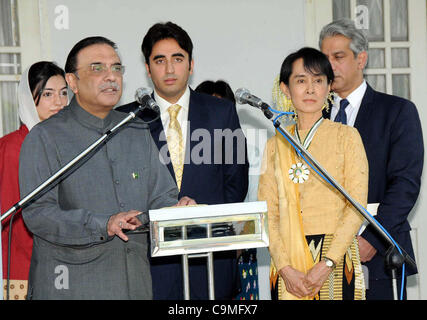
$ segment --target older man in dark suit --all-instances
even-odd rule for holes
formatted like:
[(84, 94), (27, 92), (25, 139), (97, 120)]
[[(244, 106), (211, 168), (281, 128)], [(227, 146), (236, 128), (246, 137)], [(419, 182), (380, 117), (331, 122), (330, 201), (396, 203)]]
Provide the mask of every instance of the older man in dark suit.
[[(411, 229), (407, 219), (419, 195), (424, 153), (422, 131), (419, 117), (415, 105), (406, 99), (378, 92), (372, 89), (363, 78), (363, 70), (367, 61), (368, 40), (362, 30), (357, 29), (352, 20), (344, 19), (327, 24), (321, 31), (319, 42), (320, 49), (330, 60), (335, 76), (332, 88), (338, 95), (331, 109), (324, 116), (357, 128), (363, 140), (369, 163), (369, 187), (368, 202), (378, 206), (376, 219), (413, 259), (414, 256), (410, 235)], [(391, 276), (385, 265), (384, 260), (388, 245), (372, 227), (368, 227), (358, 238), (361, 260), (369, 270), (369, 290), (367, 290), (367, 299), (393, 299)], [(416, 273), (418, 271), (407, 267), (405, 277)], [(405, 280), (404, 297), (406, 297), (406, 282)], [(399, 279), (399, 293), (401, 283)]]
[[(216, 204), (242, 202), (246, 196), (248, 185), (248, 169), (246, 140), (240, 126), (235, 106), (228, 101), (190, 90), (188, 80), (193, 71), (194, 63), (192, 56), (192, 41), (186, 32), (174, 23), (169, 22), (164, 24), (154, 24), (143, 39), (142, 50), (145, 57), (147, 74), (152, 80), (155, 89), (153, 96), (160, 108), (161, 114), (160, 118), (150, 124), (150, 130), (163, 158), (167, 163), (170, 172), (182, 194), (189, 196), (199, 204)], [(183, 299), (183, 277), (180, 257), (167, 257), (165, 258), (152, 258), (153, 299)], [(235, 294), (237, 276), (236, 252), (214, 253), (215, 299), (232, 299)], [(208, 299), (208, 283), (205, 259), (190, 259), (190, 299)], [(118, 108), (118, 110), (128, 112), (137, 106), (135, 102)], [(153, 114), (142, 114), (141, 118), (147, 121), (155, 119)]]

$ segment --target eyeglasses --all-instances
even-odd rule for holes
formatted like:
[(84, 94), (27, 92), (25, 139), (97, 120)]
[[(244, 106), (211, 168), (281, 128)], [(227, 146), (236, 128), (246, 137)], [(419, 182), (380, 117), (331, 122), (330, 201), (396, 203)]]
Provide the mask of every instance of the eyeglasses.
[(106, 74), (110, 69), (113, 74), (115, 74), (121, 76), (124, 74), (125, 70), (125, 66), (118, 64), (111, 65), (110, 67), (103, 63), (93, 63), (86, 67), (79, 68), (75, 70), (75, 72), (81, 69), (82, 69), (86, 68), (89, 72), (90, 73), (94, 75), (102, 75)]

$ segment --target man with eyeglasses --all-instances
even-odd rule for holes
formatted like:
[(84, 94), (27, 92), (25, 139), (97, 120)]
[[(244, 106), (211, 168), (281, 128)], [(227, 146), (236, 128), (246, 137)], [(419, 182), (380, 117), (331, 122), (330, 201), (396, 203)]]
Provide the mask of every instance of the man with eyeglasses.
[[(134, 232), (148, 220), (146, 212), (150, 209), (176, 205), (178, 201), (178, 190), (166, 167), (160, 163), (157, 149), (151, 137), (147, 125), (136, 118), (95, 151), (47, 192), (23, 210), (23, 219), (34, 236), (34, 245), (30, 269), (28, 299), (152, 299), (152, 285), (147, 253), (148, 244), (147, 233)], [(50, 119), (33, 128), (22, 146), (20, 164), (20, 180), (21, 196), (25, 196), (124, 118), (126, 114), (113, 110), (121, 96), (124, 69), (116, 51), (116, 45), (104, 37), (91, 37), (82, 40), (73, 47), (68, 56), (65, 68), (67, 82), (74, 95), (69, 106)], [(193, 200), (184, 197), (177, 205), (195, 204)]]

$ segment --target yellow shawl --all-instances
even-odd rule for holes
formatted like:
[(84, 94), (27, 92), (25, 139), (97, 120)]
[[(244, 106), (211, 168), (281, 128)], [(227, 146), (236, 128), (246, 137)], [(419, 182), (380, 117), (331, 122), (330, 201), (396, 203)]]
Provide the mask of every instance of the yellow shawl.
[[(279, 211), (287, 213), (287, 219), (282, 220), (283, 216), (281, 216), (281, 223), (284, 223), (288, 232), (282, 236), (286, 251), (290, 259), (293, 268), (305, 274), (313, 267), (314, 263), (306, 241), (303, 226), (300, 206), (299, 191), (298, 184), (296, 184), (288, 178), (288, 172), (292, 165), (297, 163), (295, 150), (285, 138), (280, 133), (276, 133), (276, 140), (275, 169), (275, 174), (278, 186), (279, 206)], [(297, 300), (300, 299), (286, 291), (286, 287), (283, 285), (279, 294), (280, 299), (289, 300)], [(295, 126), (292, 126), (290, 132), (295, 132)], [(306, 300), (310, 297), (306, 297), (301, 300)]]

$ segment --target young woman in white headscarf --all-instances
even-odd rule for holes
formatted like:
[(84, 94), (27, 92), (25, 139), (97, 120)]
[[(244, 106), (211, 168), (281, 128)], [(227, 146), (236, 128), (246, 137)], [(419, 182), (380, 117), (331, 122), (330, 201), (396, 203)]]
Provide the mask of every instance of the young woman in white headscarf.
[[(18, 111), (21, 124), (19, 129), (0, 138), (0, 205), (2, 214), (20, 200), (18, 171), (19, 167), (19, 155), (22, 143), (33, 126), (55, 114), (68, 104), (68, 97), (64, 71), (53, 62), (41, 61), (30, 66), (22, 75), (18, 90)], [(14, 300), (26, 299), (28, 276), (33, 243), (31, 234), (26, 227), (21, 215), (17, 213), (13, 218), (10, 216), (2, 222), (2, 251), (4, 290), (4, 297)], [(12, 230), (10, 233), (10, 219), (12, 219)], [(7, 280), (9, 278), (9, 291), (7, 292)], [(9, 249), (9, 237), (11, 232), (10, 247)]]

